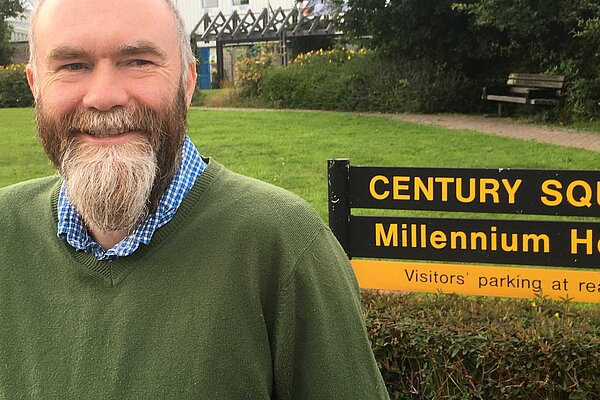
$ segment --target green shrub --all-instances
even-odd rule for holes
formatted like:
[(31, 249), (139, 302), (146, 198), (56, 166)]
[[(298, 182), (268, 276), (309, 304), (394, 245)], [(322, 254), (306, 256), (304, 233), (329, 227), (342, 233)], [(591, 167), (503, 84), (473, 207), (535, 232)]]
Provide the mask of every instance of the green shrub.
[(7, 65), (6, 67), (0, 66), (0, 108), (15, 107), (29, 107), (33, 105), (34, 100), (28, 85), (25, 72), (25, 65), (23, 64)]
[(267, 71), (262, 81), (261, 92), (262, 98), (277, 107), (358, 111), (401, 112), (414, 112), (429, 113), (473, 110), (477, 108), (479, 84), (471, 81), (453, 69), (434, 65), (421, 60), (417, 61), (393, 62), (364, 51), (335, 50), (326, 52), (316, 52), (300, 55), (286, 68), (278, 68)]
[(245, 98), (252, 97), (257, 97), (261, 89), (262, 81), (265, 74), (271, 67), (274, 55), (274, 45), (270, 44), (266, 44), (249, 49), (247, 54), (237, 59), (235, 63), (236, 79), (236, 85), (239, 90), (240, 96)]
[(383, 294), (366, 290), (363, 294), (363, 305), (373, 349), (392, 399), (572, 399), (599, 399), (600, 394), (600, 310), (597, 305), (580, 305), (542, 300), (531, 301), (510, 299), (478, 298), (451, 295)]
[(205, 91), (203, 91), (199, 89), (195, 89), (195, 90), (192, 97), (191, 106), (196, 107), (201, 107), (206, 105), (206, 96), (207, 98)]

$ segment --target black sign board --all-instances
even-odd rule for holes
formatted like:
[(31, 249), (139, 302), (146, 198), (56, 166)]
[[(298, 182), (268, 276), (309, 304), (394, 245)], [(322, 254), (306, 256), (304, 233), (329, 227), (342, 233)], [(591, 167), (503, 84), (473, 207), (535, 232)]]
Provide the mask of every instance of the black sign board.
[(600, 171), (504, 169), (408, 168), (396, 167), (351, 167), (348, 159), (329, 160), (329, 219), (332, 230), (350, 257), (366, 257), (417, 260), (446, 261), (600, 268), (600, 223), (577, 220), (516, 220), (508, 218), (488, 219), (351, 216), (352, 208), (447, 211), (452, 212), (543, 215), (575, 217), (600, 217)]

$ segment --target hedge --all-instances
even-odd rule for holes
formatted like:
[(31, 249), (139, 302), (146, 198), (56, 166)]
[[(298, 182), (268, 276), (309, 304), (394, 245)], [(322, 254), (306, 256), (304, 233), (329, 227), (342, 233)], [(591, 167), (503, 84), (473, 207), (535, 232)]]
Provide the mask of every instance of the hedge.
[[(262, 67), (261, 73), (255, 75), (254, 87), (242, 88), (245, 93), (258, 94), (268, 105), (278, 108), (313, 109), (368, 112), (423, 113), (457, 112), (462, 113), (492, 112), (496, 106), (492, 103), (480, 101), (482, 86), (505, 83), (507, 74), (497, 79), (471, 77), (453, 66), (424, 60), (402, 60), (385, 58), (372, 52), (352, 53), (352, 50), (338, 49), (329, 51), (311, 52), (299, 55), (287, 68)], [(566, 90), (558, 106), (543, 108), (524, 106), (509, 107), (525, 115), (540, 115), (544, 120), (567, 122), (592, 120), (600, 117), (598, 102), (600, 90), (600, 76), (594, 79), (577, 77), (576, 67), (566, 64), (545, 72), (556, 74), (565, 74), (567, 78)]]
[(537, 299), (533, 301), (444, 295), (394, 294), (364, 291), (362, 300), (368, 329), (375, 355), (392, 399), (526, 399), (530, 400), (555, 399), (586, 400), (600, 399), (600, 309), (597, 305), (582, 305)]
[(0, 108), (13, 107), (29, 107), (33, 105), (34, 100), (28, 85), (25, 72), (25, 64), (13, 64), (15, 65), (0, 66)]
[(480, 86), (477, 82), (470, 81), (458, 72), (449, 67), (438, 66), (424, 61), (409, 61), (398, 63), (378, 57), (371, 53), (366, 52), (355, 54), (345, 50), (333, 50), (333, 51), (300, 55), (288, 68), (272, 68), (266, 71), (262, 80), (260, 95), (266, 101), (276, 107), (287, 108), (321, 109), (351, 111), (404, 112), (434, 113), (439, 112), (460, 112), (471, 111), (478, 107)]

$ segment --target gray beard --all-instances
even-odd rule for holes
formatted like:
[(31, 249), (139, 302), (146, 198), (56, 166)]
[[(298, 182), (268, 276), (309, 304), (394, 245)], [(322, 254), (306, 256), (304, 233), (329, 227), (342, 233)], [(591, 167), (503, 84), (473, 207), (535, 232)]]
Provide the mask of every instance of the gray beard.
[(151, 144), (146, 137), (140, 137), (118, 145), (98, 146), (74, 139), (66, 150), (60, 170), (65, 183), (69, 199), (80, 214), (85, 224), (104, 232), (127, 231), (131, 233), (148, 214), (150, 207), (150, 198), (158, 167), (155, 153)]
[[(81, 107), (75, 108), (57, 118), (44, 107), (43, 96), (36, 99), (36, 129), (41, 143), (52, 162), (57, 168), (65, 181), (68, 196), (87, 226), (104, 232), (131, 231), (151, 212), (155, 211), (166, 188), (179, 169), (181, 158), (181, 151), (185, 137), (187, 109), (183, 83), (180, 83), (173, 101), (165, 100), (160, 111), (153, 110), (143, 104), (130, 109), (118, 108), (109, 112), (101, 112), (97, 110), (86, 110)], [(77, 133), (81, 132), (99, 136), (117, 134), (129, 131), (144, 132), (145, 136), (119, 145), (95, 146), (78, 139)]]

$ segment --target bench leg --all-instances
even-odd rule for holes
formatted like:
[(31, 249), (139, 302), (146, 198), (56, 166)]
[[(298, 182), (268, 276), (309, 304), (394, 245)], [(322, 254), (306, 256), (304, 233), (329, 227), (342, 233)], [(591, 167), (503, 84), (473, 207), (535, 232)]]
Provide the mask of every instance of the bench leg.
[(501, 117), (502, 115), (502, 103), (498, 102), (497, 105), (497, 113), (498, 117)]

